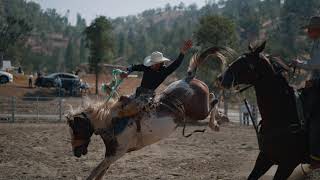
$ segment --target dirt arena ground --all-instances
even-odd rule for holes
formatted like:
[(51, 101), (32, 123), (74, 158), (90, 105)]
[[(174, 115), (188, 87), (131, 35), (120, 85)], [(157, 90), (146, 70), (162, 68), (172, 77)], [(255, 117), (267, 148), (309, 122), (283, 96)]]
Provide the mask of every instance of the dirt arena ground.
[[(254, 131), (251, 127), (244, 127), (231, 123), (222, 127), (221, 132), (214, 132), (209, 130), (203, 134), (197, 134), (189, 138), (182, 137), (181, 132), (181, 128), (178, 128), (170, 137), (136, 152), (129, 153), (112, 165), (104, 179), (124, 180), (127, 179), (141, 179), (145, 180), (154, 179), (173, 179), (186, 180), (209, 179), (224, 179), (228, 180), (245, 179), (253, 165), (258, 151)], [(89, 152), (87, 156), (80, 158), (74, 157), (72, 153), (68, 131), (66, 124), (31, 124), (27, 123), (23, 124), (14, 124), (0, 123), (0, 180), (19, 179), (68, 179), (85, 179), (98, 162), (103, 159), (104, 151), (103, 141), (98, 136), (94, 136), (89, 147)], [(195, 129), (203, 128), (203, 126), (188, 126), (187, 131)], [(267, 175), (263, 179), (267, 180), (271, 177)]]

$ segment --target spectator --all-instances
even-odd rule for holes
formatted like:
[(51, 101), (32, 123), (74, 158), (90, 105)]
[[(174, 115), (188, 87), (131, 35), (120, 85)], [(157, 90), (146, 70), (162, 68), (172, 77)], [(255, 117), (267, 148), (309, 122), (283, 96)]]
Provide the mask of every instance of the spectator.
[(30, 74), (28, 80), (29, 88), (33, 88), (33, 76), (34, 75)]
[(40, 71), (37, 72), (37, 77), (41, 77), (42, 75)]
[(253, 120), (257, 125), (258, 119), (258, 109), (256, 105), (254, 104), (251, 105), (252, 115)]
[(75, 75), (77, 75), (78, 76), (81, 70), (79, 69), (77, 69), (75, 73)]
[[(240, 123), (245, 125), (249, 125), (249, 113), (247, 108), (245, 104), (243, 103), (240, 108), (241, 117), (240, 118)], [(250, 109), (250, 105), (248, 103), (248, 105)]]
[(18, 73), (21, 74), (22, 74), (22, 69), (19, 65), (18, 69)]
[(57, 90), (57, 94), (60, 98), (61, 95), (62, 87), (62, 82), (60, 78), (58, 77), (57, 77), (54, 82)]
[(86, 82), (82, 82), (80, 85), (80, 92), (86, 94), (88, 93), (89, 89), (90, 88), (88, 83)]

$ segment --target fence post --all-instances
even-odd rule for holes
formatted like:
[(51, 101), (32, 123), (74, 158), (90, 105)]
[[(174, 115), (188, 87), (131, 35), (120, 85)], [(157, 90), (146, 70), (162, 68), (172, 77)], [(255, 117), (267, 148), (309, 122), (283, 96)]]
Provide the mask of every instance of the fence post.
[(13, 96), (11, 99), (12, 111), (12, 123), (15, 122), (15, 115), (16, 108), (16, 104), (15, 100), (16, 102), (16, 97)]
[(62, 121), (62, 99), (60, 96), (59, 101), (59, 121)]
[(39, 96), (37, 96), (36, 101), (37, 117), (37, 121), (39, 122)]
[(81, 98), (81, 105), (83, 108), (84, 104), (84, 100), (82, 96)]
[(242, 111), (241, 107), (242, 105), (240, 101), (239, 104), (238, 108), (239, 112), (239, 122), (241, 126), (243, 124), (242, 119), (243, 118), (242, 115)]

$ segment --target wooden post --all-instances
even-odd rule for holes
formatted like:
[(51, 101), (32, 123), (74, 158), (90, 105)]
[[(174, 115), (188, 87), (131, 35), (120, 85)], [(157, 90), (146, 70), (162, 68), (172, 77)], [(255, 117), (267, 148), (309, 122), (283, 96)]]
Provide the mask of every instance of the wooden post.
[(59, 120), (62, 121), (62, 99), (60, 96), (59, 101)]
[(15, 122), (15, 118), (16, 104), (16, 97), (13, 96), (11, 100), (12, 108), (12, 123)]

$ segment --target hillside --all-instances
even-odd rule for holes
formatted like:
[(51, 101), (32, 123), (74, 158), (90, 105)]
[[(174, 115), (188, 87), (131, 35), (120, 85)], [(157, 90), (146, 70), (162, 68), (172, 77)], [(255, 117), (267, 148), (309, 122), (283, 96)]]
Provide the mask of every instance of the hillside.
[[(225, 0), (223, 1), (208, 1), (204, 7), (199, 8), (195, 4), (187, 6), (182, 3), (176, 6), (166, 5), (166, 7), (146, 10), (136, 15), (111, 19), (113, 30), (113, 39), (114, 45), (112, 58), (105, 59), (106, 63), (117, 63), (112, 60), (122, 58), (129, 64), (140, 62), (153, 51), (162, 51), (168, 57), (173, 59), (177, 56), (181, 42), (186, 39), (192, 38), (197, 46), (194, 51), (201, 45), (197, 41), (195, 34), (199, 27), (199, 19), (204, 16), (219, 15), (229, 18), (234, 23), (237, 37), (232, 44), (227, 44), (240, 51), (246, 50), (248, 42), (253, 42), (259, 39), (268, 39), (267, 51), (282, 56), (286, 59), (290, 59), (300, 54), (307, 54), (310, 42), (304, 37), (304, 32), (300, 30), (301, 26), (307, 23), (309, 17), (320, 13), (320, 1), (313, 0), (309, 1), (291, 0), (280, 1), (276, 0)], [(83, 31), (88, 25), (82, 17), (78, 15), (76, 25), (72, 26), (68, 21), (67, 14), (61, 15), (54, 9), (42, 10), (39, 4), (22, 0), (0, 0), (0, 21), (12, 16), (18, 19), (23, 19), (33, 28), (21, 42), (9, 48), (4, 55), (4, 59), (11, 59), (16, 66), (20, 65), (24, 66), (25, 71), (73, 71), (79, 63), (88, 62), (88, 52)], [(185, 63), (181, 69), (187, 68)]]

